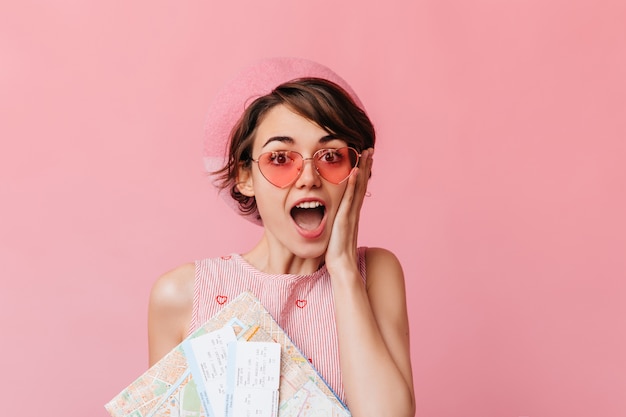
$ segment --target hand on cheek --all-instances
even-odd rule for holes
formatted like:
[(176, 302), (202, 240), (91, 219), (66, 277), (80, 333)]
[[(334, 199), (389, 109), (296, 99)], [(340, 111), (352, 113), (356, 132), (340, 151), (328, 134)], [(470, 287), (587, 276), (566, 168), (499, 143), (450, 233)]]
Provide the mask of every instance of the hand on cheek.
[(362, 152), (358, 167), (355, 167), (347, 181), (347, 185), (335, 218), (326, 255), (326, 263), (329, 270), (340, 264), (347, 267), (351, 266), (355, 267), (357, 257), (356, 252), (360, 212), (366, 193), (368, 180), (371, 173), (373, 149), (371, 148)]

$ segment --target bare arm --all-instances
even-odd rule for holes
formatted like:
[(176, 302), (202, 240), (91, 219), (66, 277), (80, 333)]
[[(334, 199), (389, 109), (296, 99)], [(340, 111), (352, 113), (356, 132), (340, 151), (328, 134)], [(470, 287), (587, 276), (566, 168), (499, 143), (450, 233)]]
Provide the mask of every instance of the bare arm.
[(384, 249), (367, 249), (367, 269), (368, 273), (367, 288), (363, 285), (359, 272), (347, 270), (336, 273), (333, 277), (333, 285), (340, 352), (340, 363), (348, 405), (354, 417), (371, 416), (415, 416), (414, 396), (409, 344), (409, 328), (406, 307), (404, 281), (402, 270), (395, 256)]
[(148, 316), (149, 365), (152, 366), (185, 338), (191, 321), (193, 297), (194, 264), (185, 264), (161, 276), (155, 283), (150, 294)]

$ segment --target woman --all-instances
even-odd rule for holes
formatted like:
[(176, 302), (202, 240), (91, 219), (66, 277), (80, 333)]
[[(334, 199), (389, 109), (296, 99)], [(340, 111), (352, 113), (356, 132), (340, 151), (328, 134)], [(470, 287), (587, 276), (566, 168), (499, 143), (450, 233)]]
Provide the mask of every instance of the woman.
[(154, 363), (217, 312), (225, 302), (247, 289), (253, 292), (342, 400), (346, 402), (353, 416), (414, 416), (415, 410), (409, 344), (409, 333), (402, 268), (394, 255), (383, 248), (357, 248), (359, 217), (373, 161), (374, 129), (355, 94), (343, 80), (327, 68), (311, 61), (279, 58), (262, 61), (241, 74), (223, 90), (210, 114), (207, 132), (209, 165), (220, 159), (221, 149), (228, 149), (228, 158), (214, 173), (218, 187), (228, 191), (241, 213), (264, 228), (261, 240), (247, 252), (186, 264), (160, 277), (151, 293), (149, 312), (149, 336), (150, 362)]

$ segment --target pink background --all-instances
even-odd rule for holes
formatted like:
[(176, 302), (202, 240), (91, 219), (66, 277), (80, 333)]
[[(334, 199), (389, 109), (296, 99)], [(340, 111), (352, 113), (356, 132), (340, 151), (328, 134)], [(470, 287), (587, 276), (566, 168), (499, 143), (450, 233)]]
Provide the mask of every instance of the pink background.
[(147, 368), (146, 312), (149, 289), (156, 276), (186, 261), (248, 249), (261, 232), (229, 211), (203, 178), (201, 157), (203, 124), (210, 98), (235, 71), (256, 58), (279, 55), (308, 57), (332, 67), (355, 87), (374, 120), (379, 134), (374, 174), (363, 214), (361, 244), (391, 248), (403, 262), (407, 279), (412, 335), (412, 352), (419, 416), (626, 416), (626, 196), (626, 3), (620, 0), (498, 1), (479, 0), (379, 1), (130, 1), (24, 1), (4, 2), (0, 7), (0, 254), (2, 281), (0, 300), (2, 415), (106, 416), (103, 405)]

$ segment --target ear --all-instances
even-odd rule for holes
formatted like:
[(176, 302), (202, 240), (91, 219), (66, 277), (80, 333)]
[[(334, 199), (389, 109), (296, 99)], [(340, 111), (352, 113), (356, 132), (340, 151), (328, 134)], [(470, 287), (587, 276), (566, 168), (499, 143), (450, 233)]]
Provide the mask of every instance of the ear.
[(252, 174), (251, 167), (249, 166), (247, 167), (242, 164), (240, 164), (238, 169), (238, 173), (236, 181), (236, 186), (239, 192), (244, 195), (248, 197), (254, 197), (254, 192)]

